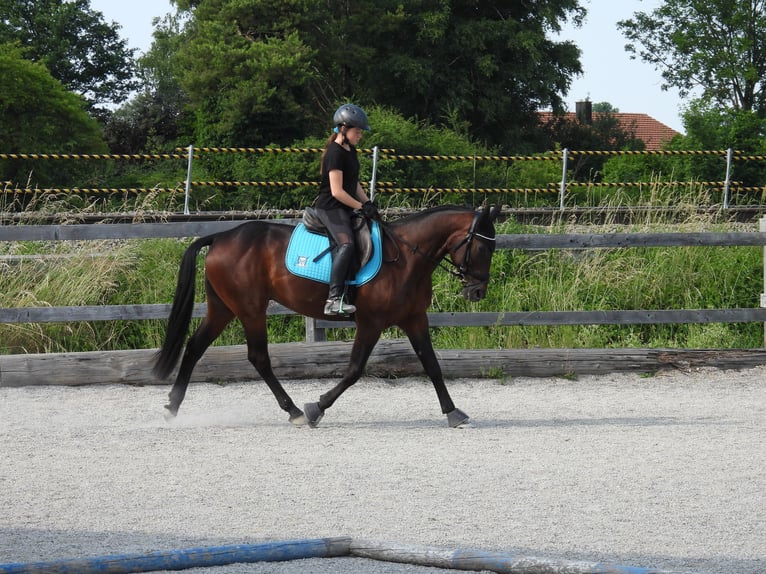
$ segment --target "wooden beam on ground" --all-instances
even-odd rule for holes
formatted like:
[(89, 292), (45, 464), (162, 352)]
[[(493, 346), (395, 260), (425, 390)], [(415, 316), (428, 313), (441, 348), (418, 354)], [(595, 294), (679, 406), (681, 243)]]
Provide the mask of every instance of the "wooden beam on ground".
[[(484, 378), (569, 376), (618, 372), (635, 372), (650, 373), (669, 368), (680, 369), (711, 367), (726, 369), (747, 368), (766, 364), (766, 350), (760, 349), (572, 349), (436, 350), (445, 378)], [(9, 355), (0, 356), (0, 388), (33, 385), (133, 384), (137, 385), (168, 384), (173, 380), (159, 381), (151, 373), (154, 350), (131, 350), (127, 351)], [(345, 370), (350, 356), (351, 342), (319, 342), (275, 344), (270, 346), (272, 365), (277, 376), (283, 379), (340, 378)], [(259, 376), (247, 359), (245, 346), (210, 347), (195, 369), (191, 382), (217, 382), (259, 380)], [(425, 376), (421, 364), (406, 340), (381, 340), (373, 352), (366, 370), (366, 375), (388, 378)]]

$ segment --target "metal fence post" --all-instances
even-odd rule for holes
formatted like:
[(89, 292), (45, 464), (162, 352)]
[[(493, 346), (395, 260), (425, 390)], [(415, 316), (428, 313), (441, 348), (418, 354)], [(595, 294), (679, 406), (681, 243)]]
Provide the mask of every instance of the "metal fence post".
[(374, 146), (372, 160), (373, 158), (372, 172), (370, 182), (370, 191), (369, 198), (374, 201), (376, 183), (377, 175), (377, 168), (378, 154), (379, 150), (378, 146)]
[[(766, 246), (764, 246), (763, 253), (763, 260), (764, 264), (763, 275), (764, 291), (760, 297), (760, 308), (766, 308)], [(759, 220), (759, 231), (762, 233), (766, 233), (766, 217), (761, 217)], [(764, 323), (764, 346), (766, 346), (766, 323)]]
[(568, 165), (568, 149), (564, 147), (563, 151), (562, 162), (562, 177), (560, 185), (560, 210), (564, 210), (565, 203), (566, 183), (566, 177)]
[(727, 159), (726, 172), (724, 184), (724, 199), (723, 206), (726, 210), (729, 206), (730, 180), (731, 174), (731, 169), (733, 152), (732, 148), (727, 148)]
[(185, 187), (184, 210), (184, 215), (189, 215), (189, 205), (191, 181), (192, 172), (193, 150), (193, 145), (188, 145), (188, 154), (187, 175)]

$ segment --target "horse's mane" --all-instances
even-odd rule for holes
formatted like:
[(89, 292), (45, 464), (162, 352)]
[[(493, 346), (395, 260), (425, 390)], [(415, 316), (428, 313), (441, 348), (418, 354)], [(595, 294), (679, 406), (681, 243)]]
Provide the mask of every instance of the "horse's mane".
[(455, 212), (470, 212), (474, 211), (473, 207), (452, 205), (442, 205), (426, 209), (393, 221), (387, 222), (390, 225), (395, 227), (403, 224), (416, 223), (422, 219), (426, 219), (435, 213), (452, 211)]

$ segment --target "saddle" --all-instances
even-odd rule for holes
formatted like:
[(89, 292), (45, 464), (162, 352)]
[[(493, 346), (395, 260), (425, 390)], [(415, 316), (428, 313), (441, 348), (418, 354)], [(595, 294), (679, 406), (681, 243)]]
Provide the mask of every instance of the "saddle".
[[(370, 227), (366, 218), (360, 215), (353, 214), (351, 220), (355, 241), (357, 259), (359, 268), (364, 267), (370, 260), (374, 249)], [(303, 216), (302, 222), (308, 231), (324, 235), (328, 235), (326, 228), (313, 207), (306, 207)]]

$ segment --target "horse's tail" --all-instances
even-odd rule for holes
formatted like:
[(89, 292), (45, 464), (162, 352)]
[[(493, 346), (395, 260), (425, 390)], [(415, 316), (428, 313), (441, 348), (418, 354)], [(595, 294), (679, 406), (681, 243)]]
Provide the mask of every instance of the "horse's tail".
[(161, 349), (156, 353), (154, 366), (152, 370), (155, 376), (161, 379), (167, 378), (173, 370), (180, 357), (191, 320), (194, 306), (195, 296), (196, 259), (202, 248), (212, 244), (217, 234), (213, 234), (196, 240), (184, 252), (179, 269), (177, 284), (174, 299), (168, 321), (166, 336)]

